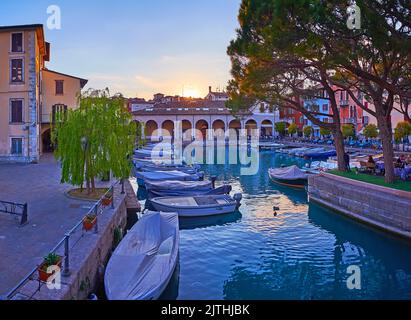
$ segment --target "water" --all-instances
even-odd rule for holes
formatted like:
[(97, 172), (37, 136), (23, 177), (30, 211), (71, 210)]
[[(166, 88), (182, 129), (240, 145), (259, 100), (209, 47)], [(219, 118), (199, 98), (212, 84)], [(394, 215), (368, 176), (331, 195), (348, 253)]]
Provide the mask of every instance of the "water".
[[(260, 169), (257, 175), (239, 177), (239, 167), (227, 165), (203, 166), (207, 175), (217, 175), (220, 181), (225, 180), (233, 185), (233, 192), (243, 192), (242, 206), (239, 211), (231, 215), (209, 218), (181, 220), (180, 265), (165, 295), (166, 298), (189, 299), (411, 299), (411, 242), (396, 238), (363, 225), (313, 204), (308, 204), (305, 191), (294, 190), (276, 185), (270, 182), (267, 173), (268, 168), (292, 164), (305, 165), (302, 160), (292, 158), (269, 151), (265, 151), (260, 153)], [(348, 290), (347, 285), (347, 269), (351, 264), (361, 267), (361, 290)], [(273, 206), (279, 206), (280, 210), (277, 216), (273, 216)]]

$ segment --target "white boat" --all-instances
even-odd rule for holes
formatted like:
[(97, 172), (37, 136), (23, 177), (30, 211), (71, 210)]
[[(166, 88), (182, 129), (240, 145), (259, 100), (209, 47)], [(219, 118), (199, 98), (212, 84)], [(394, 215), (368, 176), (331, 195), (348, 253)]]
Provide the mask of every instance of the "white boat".
[(179, 181), (171, 180), (159, 181), (155, 181), (145, 180), (145, 187), (147, 191), (147, 198), (150, 199), (155, 197), (176, 196), (193, 196), (206, 195), (229, 194), (232, 189), (230, 185), (223, 185), (214, 189), (214, 181)]
[(304, 188), (307, 183), (308, 177), (308, 172), (305, 172), (296, 166), (294, 164), (293, 166), (281, 168), (269, 169), (268, 172), (270, 179), (275, 183), (286, 186), (296, 188)]
[(307, 154), (312, 153), (322, 152), (326, 150), (325, 149), (321, 147), (317, 148), (308, 148), (308, 150), (297, 152), (294, 154), (299, 157), (303, 157)]
[(175, 213), (170, 213), (148, 212), (141, 218), (127, 234), (116, 249), (110, 259), (106, 268), (104, 281), (106, 294), (109, 300), (154, 300), (159, 298), (167, 286), (172, 276), (178, 261), (179, 241), (179, 226), (178, 215)]
[(178, 212), (179, 216), (184, 217), (206, 216), (224, 214), (233, 212), (240, 206), (240, 202), (242, 197), (241, 194), (236, 194), (233, 198), (228, 195), (214, 195), (182, 197), (162, 197), (150, 199), (151, 203), (156, 210), (167, 212)]
[(193, 174), (186, 173), (179, 171), (156, 171), (152, 172), (134, 172), (137, 179), (138, 185), (145, 188), (145, 180), (156, 181), (166, 180), (185, 181), (198, 181), (202, 180), (204, 176), (202, 172)]
[(300, 148), (296, 148), (290, 149), (287, 153), (292, 156), (296, 155), (296, 153), (299, 153), (308, 151), (311, 148), (302, 147)]

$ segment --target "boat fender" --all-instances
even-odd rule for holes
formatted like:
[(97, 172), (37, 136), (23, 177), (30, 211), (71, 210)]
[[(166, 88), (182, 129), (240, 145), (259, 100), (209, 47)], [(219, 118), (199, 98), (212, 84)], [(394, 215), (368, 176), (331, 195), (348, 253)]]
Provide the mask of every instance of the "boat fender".
[(241, 205), (242, 195), (241, 193), (237, 193), (235, 194), (234, 194), (233, 198), (237, 203), (237, 207), (238, 209)]

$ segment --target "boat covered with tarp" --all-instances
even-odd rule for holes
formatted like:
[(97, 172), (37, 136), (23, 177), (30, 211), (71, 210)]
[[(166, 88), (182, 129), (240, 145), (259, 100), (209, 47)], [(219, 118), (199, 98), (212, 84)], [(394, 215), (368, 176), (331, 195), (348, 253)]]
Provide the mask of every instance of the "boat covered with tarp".
[(279, 184), (287, 186), (299, 188), (303, 188), (307, 183), (308, 177), (308, 173), (294, 165), (289, 167), (270, 169), (268, 170), (269, 176), (272, 181)]
[(161, 181), (165, 180), (186, 181), (199, 181), (203, 180), (204, 175), (202, 172), (191, 174), (175, 170), (173, 171), (164, 171), (142, 172), (135, 172), (135, 177), (136, 175), (138, 185), (141, 187), (145, 187), (145, 181), (149, 180), (150, 181)]
[(147, 212), (143, 216), (126, 235), (114, 252), (110, 259), (106, 268), (104, 282), (106, 295), (109, 300), (154, 300), (159, 298), (167, 286), (172, 276), (178, 261), (179, 241), (179, 222), (177, 213)]
[(187, 196), (204, 195), (208, 195), (229, 194), (233, 188), (229, 185), (223, 185), (216, 188), (213, 187), (213, 182), (208, 180), (206, 181), (178, 181), (172, 180), (156, 181), (146, 180), (145, 185), (147, 192), (147, 197), (150, 199), (154, 197), (175, 196)]

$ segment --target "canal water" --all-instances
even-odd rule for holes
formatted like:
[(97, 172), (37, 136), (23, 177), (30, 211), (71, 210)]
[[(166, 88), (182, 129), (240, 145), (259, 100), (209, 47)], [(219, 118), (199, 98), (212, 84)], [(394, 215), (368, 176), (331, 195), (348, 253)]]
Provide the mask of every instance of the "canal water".
[[(203, 165), (207, 177), (214, 175), (218, 176), (218, 180), (230, 183), (233, 187), (233, 193), (240, 191), (243, 195), (242, 205), (238, 212), (230, 215), (196, 219), (180, 219), (180, 262), (172, 281), (162, 297), (168, 299), (411, 299), (411, 242), (406, 241), (375, 230), (313, 204), (308, 204), (306, 192), (279, 186), (269, 181), (267, 170), (271, 167), (294, 164), (301, 166), (305, 164), (303, 160), (264, 150), (260, 155), (260, 164), (258, 174), (250, 176), (240, 176), (240, 168), (236, 165)], [(361, 289), (350, 290), (346, 284), (350, 275), (346, 270), (351, 266), (358, 266), (360, 271)], [(274, 215), (273, 206), (277, 206), (281, 209)]]

